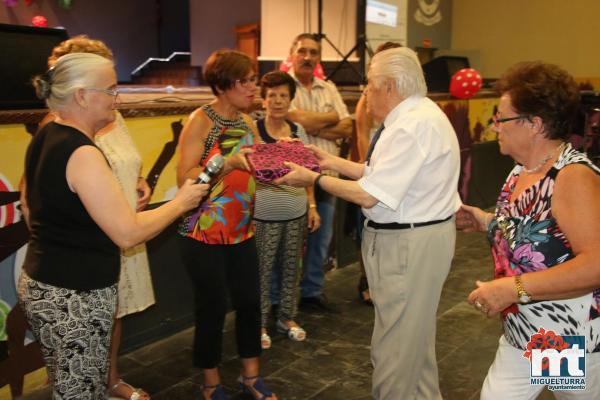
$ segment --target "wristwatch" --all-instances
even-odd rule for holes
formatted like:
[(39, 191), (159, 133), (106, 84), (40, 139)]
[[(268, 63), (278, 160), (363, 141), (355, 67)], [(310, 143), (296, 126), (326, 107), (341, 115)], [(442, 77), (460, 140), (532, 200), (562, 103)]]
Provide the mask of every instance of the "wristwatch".
[(515, 284), (517, 291), (518, 298), (518, 302), (521, 304), (526, 304), (531, 302), (532, 300), (532, 296), (525, 289), (523, 285), (521, 276), (516, 274), (515, 279)]

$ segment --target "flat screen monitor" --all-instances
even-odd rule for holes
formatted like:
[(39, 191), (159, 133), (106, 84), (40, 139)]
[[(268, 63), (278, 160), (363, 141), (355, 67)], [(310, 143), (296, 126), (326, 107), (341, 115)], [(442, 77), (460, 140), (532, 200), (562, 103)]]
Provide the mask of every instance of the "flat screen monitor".
[(366, 21), (372, 23), (377, 24), (384, 25), (395, 28), (397, 26), (398, 12), (398, 7), (395, 5), (375, 0), (367, 0), (366, 7)]
[(27, 26), (0, 24), (0, 47), (1, 51), (0, 62), (0, 76), (2, 80), (2, 90), (0, 90), (0, 109), (32, 109), (45, 107), (45, 103), (37, 98), (30, 79), (34, 76), (43, 73), (47, 70), (47, 59), (55, 45), (69, 38), (65, 29), (42, 28)]

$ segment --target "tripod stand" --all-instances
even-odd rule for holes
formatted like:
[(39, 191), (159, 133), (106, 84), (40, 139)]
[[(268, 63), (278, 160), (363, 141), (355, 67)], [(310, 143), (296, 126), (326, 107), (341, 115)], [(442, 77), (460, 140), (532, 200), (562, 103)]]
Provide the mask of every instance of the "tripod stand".
[[(342, 59), (336, 66), (331, 73), (326, 76), (326, 80), (330, 80), (344, 65), (348, 65), (357, 76), (359, 85), (366, 83), (365, 58), (365, 51), (367, 51), (371, 57), (373, 53), (365, 34), (365, 20), (366, 0), (361, 0), (357, 1), (358, 12), (357, 13), (357, 40), (355, 45), (344, 55), (329, 39), (322, 31), (322, 0), (318, 0), (318, 31), (315, 35), (320, 40), (324, 39), (337, 53)], [(348, 61), (349, 57), (355, 52), (358, 52), (359, 60), (359, 70), (353, 64)]]

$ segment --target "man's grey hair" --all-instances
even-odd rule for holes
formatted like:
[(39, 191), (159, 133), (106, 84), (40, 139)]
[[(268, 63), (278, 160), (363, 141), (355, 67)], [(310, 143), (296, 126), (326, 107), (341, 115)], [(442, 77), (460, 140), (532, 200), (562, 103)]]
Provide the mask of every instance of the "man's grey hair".
[(407, 47), (402, 47), (385, 50), (375, 54), (371, 62), (368, 76), (371, 84), (378, 86), (385, 80), (391, 80), (395, 82), (399, 94), (404, 98), (414, 95), (426, 96), (427, 88), (422, 68), (415, 52)]

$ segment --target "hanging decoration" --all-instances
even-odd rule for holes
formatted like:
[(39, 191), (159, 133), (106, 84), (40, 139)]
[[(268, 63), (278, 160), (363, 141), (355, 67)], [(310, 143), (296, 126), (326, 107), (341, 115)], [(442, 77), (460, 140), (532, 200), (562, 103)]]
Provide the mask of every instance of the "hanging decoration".
[(18, 1), (19, 0), (3, 0), (6, 7), (15, 7), (17, 5)]
[(442, 20), (442, 14), (440, 8), (440, 0), (432, 0), (429, 2), (426, 0), (417, 0), (418, 7), (414, 15), (415, 21), (416, 21), (426, 26), (430, 26), (434, 25), (438, 23)]
[(70, 9), (72, 6), (72, 0), (57, 0), (59, 6), (65, 9)]
[(470, 68), (465, 68), (458, 71), (452, 76), (449, 91), (452, 96), (462, 99), (467, 99), (472, 97), (480, 90), (482, 83), (482, 79), (480, 74), (477, 70)]
[(38, 27), (48, 27), (48, 21), (44, 16), (38, 15), (33, 17), (31, 22), (33, 26)]

